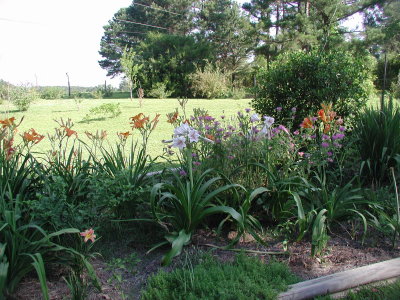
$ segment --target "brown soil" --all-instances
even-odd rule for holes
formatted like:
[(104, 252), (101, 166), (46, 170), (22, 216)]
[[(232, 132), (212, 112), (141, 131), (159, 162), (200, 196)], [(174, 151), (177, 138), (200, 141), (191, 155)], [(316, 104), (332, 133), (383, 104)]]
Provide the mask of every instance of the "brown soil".
[[(249, 253), (249, 255), (258, 256), (262, 261), (267, 262), (272, 258), (287, 263), (293, 272), (305, 280), (322, 276), (398, 257), (400, 257), (400, 246), (393, 250), (387, 241), (383, 241), (376, 237), (362, 245), (361, 242), (340, 236), (333, 236), (329, 241), (325, 254), (318, 257), (311, 257), (311, 244), (307, 242), (298, 242), (290, 244), (288, 248), (288, 255), (271, 255), (260, 253)], [(111, 270), (104, 259), (97, 259), (92, 262), (102, 283), (102, 291), (98, 292), (91, 287), (88, 299), (110, 299), (114, 300), (123, 299), (140, 299), (140, 291), (145, 285), (148, 277), (161, 269), (170, 270), (177, 266), (181, 265), (184, 258), (184, 254), (175, 259), (173, 265), (167, 268), (159, 266), (164, 251), (155, 251), (150, 254), (146, 255), (146, 249), (129, 246), (114, 245), (115, 249), (114, 253), (115, 257), (127, 257), (134, 251), (140, 260), (133, 272), (125, 269), (117, 269)], [(228, 241), (200, 231), (193, 239), (193, 245), (186, 248), (192, 258), (197, 253), (211, 250), (213, 248), (208, 245), (226, 246)], [(15, 299), (28, 300), (41, 299), (40, 285), (35, 278), (25, 278), (15, 295)], [(63, 299), (68, 298), (69, 292), (64, 280), (60, 277), (60, 273), (53, 270), (48, 282), (51, 299)], [(261, 246), (249, 238), (238, 243), (234, 248), (254, 251), (283, 252), (282, 243), (270, 239), (267, 246)], [(232, 260), (236, 254), (234, 251), (215, 249), (211, 252), (222, 261)], [(120, 274), (124, 280), (119, 281), (113, 278), (113, 274)], [(236, 234), (230, 232), (231, 238)]]

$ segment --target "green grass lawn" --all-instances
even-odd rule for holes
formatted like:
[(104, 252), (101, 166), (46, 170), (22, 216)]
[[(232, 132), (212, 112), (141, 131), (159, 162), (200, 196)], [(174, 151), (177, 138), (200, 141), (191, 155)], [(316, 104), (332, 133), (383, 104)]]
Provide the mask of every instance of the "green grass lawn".
[[(0, 119), (14, 116), (18, 120), (23, 117), (25, 118), (19, 128), (19, 134), (33, 127), (39, 134), (44, 134), (46, 138), (35, 147), (35, 150), (40, 152), (50, 150), (50, 144), (46, 135), (49, 133), (53, 133), (55, 128), (59, 127), (55, 120), (66, 119), (70, 118), (74, 123), (73, 130), (77, 131), (79, 138), (86, 142), (89, 141), (83, 132), (88, 131), (93, 133), (97, 130), (106, 130), (108, 134), (108, 139), (111, 144), (118, 140), (116, 133), (130, 131), (129, 118), (141, 112), (152, 119), (157, 113), (161, 115), (160, 120), (156, 129), (150, 138), (148, 149), (149, 153), (153, 156), (162, 154), (164, 145), (161, 141), (164, 139), (170, 139), (173, 132), (173, 126), (167, 122), (166, 114), (174, 111), (179, 105), (177, 99), (144, 99), (142, 108), (140, 108), (137, 99), (132, 100), (128, 99), (85, 99), (80, 105), (79, 111), (73, 99), (62, 99), (58, 100), (41, 100), (36, 102), (31, 105), (28, 111), (24, 112), (19, 112), (11, 105), (5, 102), (0, 106)], [(233, 115), (238, 111), (250, 106), (250, 99), (239, 100), (227, 99), (206, 100), (204, 99), (189, 99), (187, 106), (187, 113), (191, 114), (194, 108), (202, 108), (207, 110), (210, 115), (218, 117), (223, 114), (228, 115)], [(105, 103), (120, 103), (122, 114), (115, 118), (107, 118), (99, 120), (93, 120), (88, 123), (82, 121), (91, 108), (98, 106)], [(142, 139), (138, 131), (134, 131), (134, 139)], [(18, 143), (21, 139), (15, 141)]]
[[(112, 144), (118, 140), (116, 133), (130, 131), (129, 118), (141, 112), (152, 119), (157, 113), (161, 115), (158, 126), (151, 136), (148, 147), (148, 153), (153, 156), (161, 155), (165, 146), (161, 141), (164, 139), (170, 139), (173, 132), (173, 126), (167, 122), (166, 114), (172, 112), (180, 106), (176, 99), (145, 99), (141, 109), (137, 99), (132, 100), (125, 98), (123, 99), (84, 99), (82, 103), (78, 107), (73, 99), (45, 100), (41, 100), (37, 101), (31, 105), (28, 111), (24, 112), (17, 111), (15, 107), (7, 102), (0, 105), (0, 119), (14, 116), (18, 120), (23, 117), (25, 118), (19, 128), (19, 134), (33, 127), (38, 133), (43, 134), (47, 137), (48, 133), (53, 133), (58, 124), (54, 120), (66, 119), (70, 118), (74, 123), (73, 129), (78, 132), (78, 137), (84, 141), (88, 142), (85, 131), (93, 133), (97, 130), (106, 130), (108, 134), (108, 141)], [(189, 99), (187, 106), (187, 113), (191, 114), (194, 108), (202, 108), (207, 110), (210, 115), (217, 117), (223, 114), (228, 116), (234, 114), (238, 111), (250, 106), (251, 99), (236, 100), (230, 99), (217, 99), (213, 100), (199, 99)], [(90, 109), (105, 103), (120, 103), (122, 114), (115, 118), (94, 119), (89, 122), (83, 122), (83, 118), (88, 114)], [(50, 149), (50, 143), (46, 137), (42, 142), (35, 147), (36, 151), (43, 152)], [(367, 104), (376, 107), (380, 100), (379, 96), (373, 96)], [(138, 131), (134, 132), (133, 139), (142, 139)], [(16, 142), (17, 143), (21, 141), (20, 137)]]

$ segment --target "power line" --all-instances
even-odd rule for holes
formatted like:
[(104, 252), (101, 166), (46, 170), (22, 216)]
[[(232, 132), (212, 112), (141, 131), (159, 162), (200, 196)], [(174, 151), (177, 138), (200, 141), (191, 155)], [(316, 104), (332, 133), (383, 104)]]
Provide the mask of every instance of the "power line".
[(11, 19), (0, 17), (0, 21), (12, 22), (17, 23), (31, 24), (43, 26), (45, 25), (39, 23), (28, 21), (23, 21), (19, 20)]
[(124, 33), (139, 34), (148, 34), (146, 32), (142, 32), (128, 31), (117, 31), (120, 33)]
[(154, 7), (147, 5), (143, 5), (145, 4), (138, 3), (134, 1), (133, 2), (132, 4), (135, 5), (137, 5), (150, 8), (156, 10), (158, 10), (170, 13), (176, 15), (183, 15), (178, 13), (177, 13), (167, 10), (159, 8)]
[(167, 28), (158, 26), (147, 24), (131, 21), (115, 18), (115, 20), (123, 22), (131, 23), (139, 25), (151, 27), (156, 28), (167, 30), (170, 30)]

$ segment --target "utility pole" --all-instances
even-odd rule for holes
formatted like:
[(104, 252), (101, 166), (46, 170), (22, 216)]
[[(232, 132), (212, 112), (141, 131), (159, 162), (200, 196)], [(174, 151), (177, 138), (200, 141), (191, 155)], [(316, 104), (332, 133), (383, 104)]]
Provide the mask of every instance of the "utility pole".
[(68, 81), (68, 97), (70, 98), (71, 97), (71, 93), (70, 82), (68, 73), (66, 73), (66, 74)]

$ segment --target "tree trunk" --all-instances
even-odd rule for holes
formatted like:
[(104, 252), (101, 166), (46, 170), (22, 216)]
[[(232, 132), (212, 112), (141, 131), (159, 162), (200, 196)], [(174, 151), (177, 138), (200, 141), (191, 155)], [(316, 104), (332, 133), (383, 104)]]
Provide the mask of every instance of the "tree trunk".
[[(280, 18), (280, 2), (278, 1), (276, 5), (276, 24), (279, 22)], [(276, 37), (278, 36), (279, 32), (279, 27), (280, 26), (276, 25), (276, 33), (275, 32)]]
[(68, 82), (68, 97), (70, 98), (71, 97), (71, 93), (70, 82), (68, 73), (66, 73), (67, 78)]

